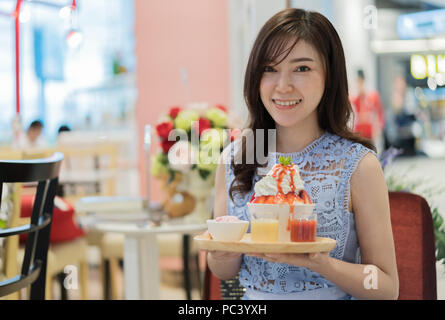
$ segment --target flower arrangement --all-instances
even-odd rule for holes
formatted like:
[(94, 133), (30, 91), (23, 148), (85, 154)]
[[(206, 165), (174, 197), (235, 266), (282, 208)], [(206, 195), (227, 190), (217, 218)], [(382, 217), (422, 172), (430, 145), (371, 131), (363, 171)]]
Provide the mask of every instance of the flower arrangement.
[(176, 173), (185, 174), (196, 169), (203, 180), (209, 179), (216, 170), (221, 151), (232, 140), (234, 136), (228, 125), (228, 119), (227, 110), (224, 106), (220, 105), (211, 106), (206, 103), (194, 103), (185, 108), (177, 106), (171, 107), (166, 115), (161, 118), (156, 128), (156, 133), (159, 139), (160, 145), (160, 152), (155, 155), (152, 159), (152, 174), (156, 177), (162, 177), (169, 176), (172, 182)]

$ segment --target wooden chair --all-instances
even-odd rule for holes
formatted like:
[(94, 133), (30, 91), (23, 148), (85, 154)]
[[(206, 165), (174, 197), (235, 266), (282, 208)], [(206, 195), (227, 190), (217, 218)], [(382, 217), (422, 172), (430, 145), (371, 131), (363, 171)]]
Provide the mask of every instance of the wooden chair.
[(60, 145), (55, 149), (65, 155), (65, 160), (61, 172), (60, 182), (64, 187), (64, 198), (73, 203), (79, 199), (86, 196), (110, 196), (115, 194), (115, 184), (117, 164), (117, 146), (112, 143), (94, 143), (96, 144), (76, 145)]
[[(56, 150), (65, 154), (65, 160), (61, 170), (61, 189), (64, 198), (73, 203), (84, 197), (99, 196), (111, 196), (115, 194), (115, 184), (117, 164), (117, 155), (118, 149), (116, 144), (109, 142), (102, 142), (96, 139), (86, 142), (81, 142), (75, 139), (73, 141), (68, 134), (64, 136), (70, 139), (59, 141)], [(89, 232), (84, 239), (79, 240), (82, 250), (77, 250), (78, 256), (80, 260), (80, 273), (82, 284), (81, 288), (82, 292), (81, 297), (85, 298), (87, 293), (85, 288), (87, 281), (86, 275), (88, 268), (85, 254), (82, 252), (87, 250), (88, 246), (97, 246), (101, 248), (104, 241), (103, 235), (95, 232)], [(116, 268), (114, 259), (109, 263), (101, 258), (101, 274), (108, 273), (108, 268)], [(69, 261), (70, 255), (63, 255), (65, 261)], [(59, 264), (59, 269), (63, 270), (63, 266)]]
[[(3, 183), (29, 183), (36, 182), (38, 183), (35, 201), (31, 218), (31, 223), (23, 226), (11, 227), (6, 229), (0, 230), (0, 237), (17, 240), (18, 235), (27, 233), (28, 235), (20, 274), (16, 276), (0, 282), (0, 296), (5, 296), (18, 291), (30, 285), (30, 299), (45, 299), (46, 272), (53, 207), (53, 202), (58, 182), (58, 177), (62, 160), (64, 155), (56, 152), (53, 156), (44, 159), (28, 160), (0, 160), (0, 196), (2, 192)], [(6, 260), (12, 259), (16, 259), (16, 256), (7, 256)]]
[[(47, 300), (51, 300), (53, 296), (53, 281), (58, 280), (60, 285), (62, 300), (68, 296), (63, 284), (65, 265), (75, 265), (79, 266), (80, 294), (81, 299), (87, 299), (88, 295), (88, 267), (87, 254), (88, 244), (86, 239), (83, 237), (60, 243), (50, 243), (47, 259), (46, 275), (46, 292), (45, 296)], [(1, 148), (0, 153), (0, 159), (27, 160), (34, 160), (38, 158), (47, 157), (55, 152), (54, 148), (23, 150), (7, 148)], [(16, 258), (11, 258), (6, 260), (5, 275), (9, 276), (16, 273), (18, 269), (18, 261), (22, 261), (25, 254), (25, 248), (19, 245), (18, 235), (6, 241), (5, 250), (8, 256)], [(29, 218), (20, 218), (21, 206), (21, 195), (29, 192), (34, 195), (35, 191), (33, 188), (23, 188), (18, 183), (14, 190), (14, 211), (10, 223), (10, 227), (15, 227), (29, 223)], [(20, 297), (17, 293), (12, 296), (7, 298), (17, 299)], [(63, 161), (60, 170), (60, 172), (63, 166)]]
[[(426, 200), (420, 196), (406, 192), (390, 192), (389, 196), (391, 216), (391, 221), (394, 239), (399, 279), (399, 300), (437, 300), (437, 295), (436, 264), (435, 253), (435, 246), (433, 224), (431, 210)], [(240, 299), (242, 296), (242, 289), (239, 285), (236, 278), (228, 281), (221, 281), (213, 275), (207, 265), (205, 274), (204, 283), (203, 299), (209, 300), (230, 299)]]
[[(58, 145), (56, 149), (64, 154), (66, 159), (61, 171), (62, 189), (65, 198), (75, 203), (85, 198), (98, 197), (97, 198), (115, 196), (118, 148), (116, 144), (108, 142), (101, 142), (94, 140), (88, 143), (81, 143), (75, 140), (68, 140)], [(120, 235), (109, 234), (105, 234), (89, 231), (86, 236), (87, 245), (99, 247), (101, 253), (100, 272), (104, 281), (104, 297), (109, 298), (108, 294), (111, 290), (112, 298), (117, 299), (117, 284), (114, 279), (109, 283), (109, 274), (115, 274), (118, 268), (120, 253), (123, 242), (118, 239)], [(81, 215), (86, 212), (78, 211)], [(112, 288), (109, 291), (110, 284)]]

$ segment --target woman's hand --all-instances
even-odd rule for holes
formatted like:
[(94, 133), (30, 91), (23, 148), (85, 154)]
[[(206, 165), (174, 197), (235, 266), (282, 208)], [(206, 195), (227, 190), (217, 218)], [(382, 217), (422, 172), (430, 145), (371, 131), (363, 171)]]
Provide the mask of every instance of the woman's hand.
[(240, 269), (241, 264), (241, 260), (242, 254), (237, 252), (215, 251), (207, 251), (207, 262), (210, 269), (216, 277), (222, 280), (226, 280), (233, 279), (238, 273)]
[(326, 266), (329, 262), (330, 254), (326, 252), (322, 253), (307, 253), (295, 254), (291, 253), (287, 254), (265, 253), (249, 253), (245, 255), (262, 258), (270, 262), (277, 263), (284, 263), (295, 266), (299, 267), (303, 267), (311, 270), (315, 272), (319, 272), (320, 268)]
[(223, 261), (239, 259), (240, 258), (242, 254), (237, 252), (217, 251), (208, 251), (208, 254), (210, 258), (216, 261)]

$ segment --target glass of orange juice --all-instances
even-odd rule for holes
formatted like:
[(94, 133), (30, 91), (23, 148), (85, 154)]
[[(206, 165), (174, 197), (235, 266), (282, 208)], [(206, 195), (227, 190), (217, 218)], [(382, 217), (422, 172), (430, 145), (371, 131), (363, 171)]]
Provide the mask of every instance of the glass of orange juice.
[(279, 226), (278, 213), (271, 211), (263, 211), (265, 212), (257, 211), (251, 211), (251, 240), (254, 242), (278, 242), (278, 234)]

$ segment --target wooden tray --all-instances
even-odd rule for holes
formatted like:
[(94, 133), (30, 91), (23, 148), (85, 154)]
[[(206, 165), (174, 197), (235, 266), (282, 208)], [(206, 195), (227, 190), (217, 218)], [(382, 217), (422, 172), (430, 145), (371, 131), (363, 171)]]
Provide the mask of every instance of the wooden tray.
[(226, 251), (248, 253), (301, 253), (324, 252), (328, 252), (335, 248), (336, 244), (336, 241), (330, 238), (318, 237), (315, 242), (274, 242), (270, 243), (264, 242), (251, 242), (250, 234), (246, 234), (240, 241), (235, 241), (231, 242), (227, 241), (218, 241), (211, 239), (209, 233), (205, 233), (194, 237), (195, 242), (199, 249), (213, 251)]

